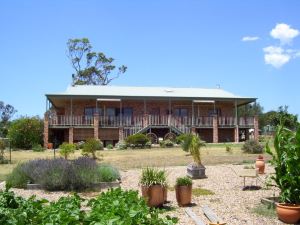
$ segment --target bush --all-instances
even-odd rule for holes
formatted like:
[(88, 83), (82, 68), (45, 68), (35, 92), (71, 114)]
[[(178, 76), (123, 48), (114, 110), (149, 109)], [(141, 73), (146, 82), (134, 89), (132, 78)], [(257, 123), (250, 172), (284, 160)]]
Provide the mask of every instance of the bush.
[(59, 152), (66, 160), (72, 152), (73, 153), (74, 153), (76, 146), (73, 144), (67, 143), (65, 142), (59, 146), (59, 150), (60, 148)]
[(107, 149), (111, 150), (112, 148), (113, 150), (113, 145), (112, 144), (108, 144), (107, 147)]
[(115, 168), (109, 165), (100, 165), (98, 168), (98, 172), (100, 176), (100, 182), (108, 182), (117, 181), (115, 180), (120, 179), (120, 175), (118, 170)]
[(7, 176), (6, 181), (6, 187), (8, 188), (12, 187), (19, 188), (26, 188), (26, 185), (29, 179), (29, 178), (23, 170), (22, 168), (24, 164), (19, 164), (13, 169), (12, 173)]
[(84, 149), (83, 148), (83, 147), (85, 143), (84, 141), (79, 141), (81, 142), (78, 142), (74, 145), (76, 145), (76, 150)]
[(165, 148), (168, 147), (169, 148), (174, 146), (174, 144), (171, 140), (167, 139), (163, 141), (159, 141), (161, 142), (159, 143), (161, 148)]
[(180, 134), (180, 135), (176, 137), (175, 142), (176, 140), (176, 144), (182, 144), (185, 139), (187, 135), (185, 134)]
[(176, 179), (176, 186), (188, 186), (192, 185), (192, 179), (186, 176), (184, 177), (180, 177)]
[(81, 157), (75, 160), (69, 161), (62, 158), (52, 159), (40, 159), (32, 160), (17, 166), (7, 178), (6, 182), (8, 187), (25, 188), (27, 183), (40, 184), (45, 189), (50, 191), (61, 190), (82, 190), (92, 188), (94, 184), (103, 181), (107, 182), (114, 181), (120, 178), (119, 170), (109, 165), (98, 165), (95, 160), (88, 157)]
[(32, 148), (33, 151), (36, 152), (43, 152), (45, 149), (39, 144), (34, 144)]
[(232, 146), (228, 144), (225, 144), (225, 149), (227, 153), (232, 153)]
[(127, 137), (125, 141), (127, 145), (131, 146), (133, 148), (139, 147), (144, 148), (149, 141), (150, 143), (150, 140), (146, 135), (138, 133), (139, 134), (135, 134)]
[(8, 132), (8, 136), (11, 140), (12, 147), (13, 146), (17, 148), (30, 149), (32, 148), (34, 144), (43, 144), (43, 121), (38, 117), (22, 117), (22, 118), (14, 120), (11, 124), (11, 125)]
[(259, 142), (253, 139), (249, 140), (247, 140), (244, 144), (242, 148), (242, 150), (246, 153), (252, 153), (254, 154), (263, 153), (264, 146), (263, 148), (263, 146), (259, 144)]
[(123, 150), (127, 149), (127, 145), (124, 141), (120, 141), (116, 144), (116, 148), (119, 150)]
[(99, 139), (91, 138), (90, 140), (89, 138), (83, 146), (82, 155), (87, 156), (91, 154), (93, 158), (94, 159), (98, 158), (96, 156), (96, 151), (99, 150), (103, 150), (103, 144)]

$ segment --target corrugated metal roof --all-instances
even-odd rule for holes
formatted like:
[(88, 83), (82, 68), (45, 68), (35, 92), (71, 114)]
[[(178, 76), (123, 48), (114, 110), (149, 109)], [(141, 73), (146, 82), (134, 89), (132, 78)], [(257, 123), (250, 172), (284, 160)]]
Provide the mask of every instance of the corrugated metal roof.
[(119, 86), (103, 86), (81, 85), (67, 87), (66, 91), (61, 93), (49, 94), (45, 94), (48, 96), (103, 96), (103, 97), (107, 96), (112, 97), (112, 96), (121, 97), (161, 97), (198, 98), (215, 98), (238, 99), (244, 99), (248, 98), (251, 99), (251, 97), (245, 97), (239, 96), (219, 88), (185, 88), (163, 87), (141, 87)]

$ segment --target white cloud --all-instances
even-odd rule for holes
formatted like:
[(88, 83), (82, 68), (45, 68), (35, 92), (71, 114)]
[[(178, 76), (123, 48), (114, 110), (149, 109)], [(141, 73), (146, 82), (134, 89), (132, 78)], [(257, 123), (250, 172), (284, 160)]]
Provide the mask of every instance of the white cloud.
[(242, 38), (242, 41), (246, 42), (249, 41), (255, 41), (259, 39), (259, 37), (255, 36), (246, 36)]
[(279, 68), (290, 61), (291, 57), (291, 55), (286, 52), (280, 47), (273, 46), (269, 46), (263, 49), (264, 53), (265, 51), (264, 59), (266, 64), (269, 64), (275, 67), (275, 68)]
[(293, 38), (297, 37), (300, 33), (299, 30), (291, 28), (290, 25), (282, 23), (278, 24), (277, 24), (275, 28), (271, 30), (270, 34), (273, 38), (278, 39), (280, 40), (282, 45), (290, 43), (293, 39)]

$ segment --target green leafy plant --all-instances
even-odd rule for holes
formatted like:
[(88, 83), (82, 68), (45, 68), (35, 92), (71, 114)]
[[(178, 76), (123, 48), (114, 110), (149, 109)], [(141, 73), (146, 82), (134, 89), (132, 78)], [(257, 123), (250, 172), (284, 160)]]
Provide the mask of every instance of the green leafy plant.
[(168, 147), (169, 148), (174, 146), (174, 144), (171, 140), (167, 139), (159, 142), (160, 146), (160, 147), (164, 148)]
[(140, 178), (140, 184), (144, 186), (159, 185), (167, 186), (166, 175), (166, 171), (164, 170), (160, 170), (155, 168), (151, 168), (147, 167), (142, 170), (142, 174)]
[(89, 138), (83, 146), (82, 155), (86, 156), (90, 154), (91, 154), (93, 159), (97, 159), (96, 155), (96, 151), (99, 150), (103, 150), (103, 144), (99, 139), (91, 138), (90, 140)]
[(199, 136), (192, 134), (187, 134), (185, 137), (185, 138), (181, 145), (183, 150), (186, 151), (190, 152), (190, 153), (192, 156), (195, 164), (199, 166), (200, 164), (201, 166), (201, 155), (200, 151), (201, 147), (205, 146), (205, 142), (201, 140)]
[(113, 145), (111, 144), (109, 144), (105, 147), (110, 150), (113, 149)]
[(45, 149), (40, 145), (42, 144), (35, 144), (32, 146), (32, 150), (35, 152), (43, 152)]
[(6, 158), (5, 160), (5, 151), (6, 145), (4, 141), (5, 140), (1, 140), (0, 138), (0, 164), (6, 164), (9, 162)]
[(103, 164), (98, 167), (98, 172), (100, 176), (100, 181), (103, 182), (108, 182), (117, 181), (115, 180), (120, 179), (120, 174), (118, 170), (110, 165), (107, 165)]
[(176, 186), (188, 186), (192, 185), (192, 179), (186, 176), (184, 177), (180, 177), (176, 179)]
[(126, 145), (125, 141), (120, 141), (116, 144), (116, 148), (119, 150), (123, 150), (127, 149), (127, 143)]
[(225, 144), (225, 149), (227, 153), (232, 153), (232, 146), (228, 144)]
[(275, 151), (273, 153), (267, 142), (266, 147), (266, 152), (272, 156), (271, 164), (275, 167), (275, 175), (271, 177), (275, 182), (280, 190), (280, 201), (286, 203), (300, 204), (300, 140), (300, 128), (295, 132), (289, 129), (284, 127), (282, 124), (277, 127), (276, 133), (274, 139), (274, 147)]
[(75, 152), (75, 148), (77, 147), (73, 144), (67, 143), (65, 142), (59, 146), (59, 150), (60, 148), (59, 153), (66, 159), (68, 159), (69, 155)]
[(125, 141), (127, 145), (132, 147), (133, 148), (138, 148), (136, 147), (144, 148), (149, 141), (150, 143), (150, 139), (144, 134), (139, 133), (132, 135), (131, 135), (126, 138)]
[(246, 153), (252, 153), (254, 154), (263, 153), (264, 147), (257, 141), (253, 139), (249, 140), (247, 140), (242, 147), (242, 150)]
[(18, 164), (13, 170), (11, 174), (9, 174), (6, 178), (6, 187), (8, 188), (12, 187), (19, 188), (25, 188), (27, 183), (28, 183), (29, 179), (28, 175), (23, 171), (23, 165), (25, 164)]
[(177, 136), (175, 140), (176, 144), (182, 144), (188, 134), (179, 134), (181, 135)]

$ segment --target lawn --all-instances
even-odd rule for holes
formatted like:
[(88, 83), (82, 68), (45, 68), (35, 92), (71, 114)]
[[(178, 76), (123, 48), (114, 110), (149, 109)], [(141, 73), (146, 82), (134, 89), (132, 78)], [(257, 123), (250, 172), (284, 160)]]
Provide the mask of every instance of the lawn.
[[(122, 170), (125, 170), (133, 168), (139, 168), (149, 166), (161, 167), (176, 166), (182, 166), (187, 164), (192, 161), (192, 157), (177, 147), (172, 148), (161, 148), (126, 150), (106, 150), (97, 152), (97, 156), (101, 159), (99, 162), (112, 164)], [(240, 163), (252, 163), (256, 159), (257, 155), (253, 154), (244, 154), (241, 149), (241, 144), (231, 145), (232, 149), (232, 153), (226, 152), (225, 144), (209, 144), (201, 150), (202, 154), (202, 160), (204, 165), (208, 165)], [(0, 165), (0, 180), (4, 180), (6, 175), (9, 174), (18, 163), (33, 159), (42, 158), (51, 158), (54, 156), (52, 150), (47, 150), (44, 152), (34, 152), (29, 150), (12, 151), (12, 164), (8, 164)], [(81, 156), (81, 151), (77, 150), (70, 158), (75, 158)], [(56, 157), (60, 156), (58, 152), (56, 152)]]

